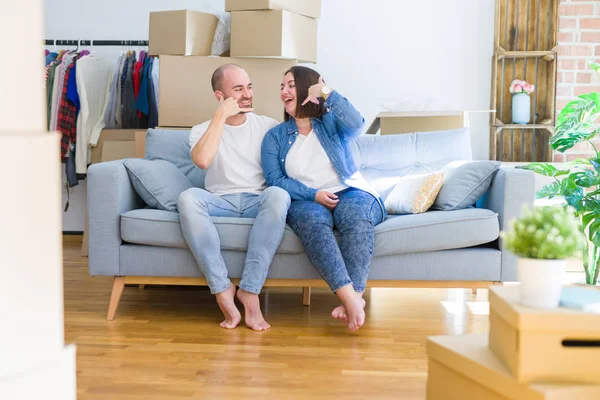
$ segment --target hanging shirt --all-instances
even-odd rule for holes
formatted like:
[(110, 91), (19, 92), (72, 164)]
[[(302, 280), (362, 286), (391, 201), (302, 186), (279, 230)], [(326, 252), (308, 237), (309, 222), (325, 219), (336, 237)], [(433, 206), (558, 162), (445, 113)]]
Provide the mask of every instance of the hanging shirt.
[(154, 64), (159, 59), (151, 58), (150, 57), (150, 61), (148, 77), (149, 82), (148, 86), (149, 94), (148, 99), (149, 103), (148, 126), (150, 128), (155, 128), (158, 124), (158, 107), (156, 101), (154, 78), (152, 73), (154, 68)]
[(117, 99), (117, 90), (119, 81), (118, 77), (123, 55), (121, 55), (117, 61), (116, 66), (114, 69), (113, 78), (111, 86), (107, 108), (105, 115), (105, 128), (116, 129), (117, 127), (116, 115)]
[(80, 101), (77, 89), (76, 78), (76, 71), (77, 63), (75, 62), (72, 67), (69, 76), (67, 84), (67, 99), (71, 101), (75, 106), (78, 114), (80, 107)]
[(160, 63), (160, 59), (158, 58), (154, 58), (151, 75), (152, 73), (152, 78), (154, 89), (154, 101), (156, 105), (156, 106), (158, 110), (159, 100), (159, 81)]
[(46, 81), (46, 106), (47, 116), (46, 114), (47, 129), (50, 130), (50, 123), (52, 102), (55, 76), (56, 67), (60, 64), (54, 60), (48, 67), (48, 75)]
[(120, 130), (122, 127), (122, 87), (121, 80), (123, 73), (124, 67), (127, 62), (127, 58), (126, 54), (122, 54), (118, 73), (116, 78), (117, 92), (115, 102), (116, 102), (115, 107), (115, 113), (114, 117), (116, 125), (115, 128)]
[(138, 111), (145, 115), (149, 115), (149, 104), (148, 99), (149, 93), (148, 88), (149, 82), (148, 77), (149, 73), (149, 59), (146, 59), (143, 67), (141, 70), (141, 75), (142, 77), (139, 91), (136, 102), (136, 107)]
[(328, 156), (313, 130), (306, 136), (298, 134), (294, 143), (290, 149), (285, 164), (285, 168), (288, 176), (302, 183), (308, 187), (319, 190), (325, 190), (332, 193), (335, 193), (349, 187), (342, 183)]
[(76, 139), (77, 112), (75, 104), (68, 99), (68, 81), (73, 71), (75, 56), (66, 58), (64, 61), (66, 71), (65, 72), (64, 83), (61, 90), (61, 96), (60, 105), (58, 111), (57, 126), (57, 130), (62, 133), (61, 140), (61, 155), (63, 158), (68, 157), (70, 149), (75, 145)]
[(91, 157), (91, 150), (90, 146), (96, 146), (101, 131), (104, 127), (104, 117), (108, 102), (113, 75), (113, 68), (111, 63), (99, 57), (93, 56), (87, 56), (78, 61), (77, 72), (77, 86), (81, 102), (81, 109), (77, 127), (76, 166), (76, 173), (83, 174), (87, 172), (88, 161)]

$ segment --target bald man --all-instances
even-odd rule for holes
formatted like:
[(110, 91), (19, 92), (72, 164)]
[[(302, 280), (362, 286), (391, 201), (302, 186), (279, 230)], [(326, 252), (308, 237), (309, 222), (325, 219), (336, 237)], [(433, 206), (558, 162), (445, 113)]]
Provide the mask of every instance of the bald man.
[[(180, 195), (178, 205), (183, 235), (226, 319), (219, 325), (226, 329), (233, 329), (240, 323), (241, 315), (235, 304), (236, 295), (245, 308), (245, 325), (254, 330), (261, 331), (271, 328), (262, 315), (258, 296), (266, 279), (270, 264), (283, 236), (287, 212), (291, 201), (287, 192), (277, 187), (267, 187), (262, 168), (260, 154), (262, 141), (267, 131), (279, 124), (275, 119), (254, 114), (252, 107), (253, 94), (251, 81), (246, 71), (237, 65), (227, 64), (215, 70), (211, 82), (215, 97), (220, 103), (212, 119), (194, 127), (190, 134), (191, 157), (196, 166), (206, 171), (205, 189), (191, 188)], [(220, 243), (216, 228), (211, 220), (211, 216), (226, 217), (256, 218), (249, 234), (247, 253), (238, 291), (231, 282), (220, 248)]]

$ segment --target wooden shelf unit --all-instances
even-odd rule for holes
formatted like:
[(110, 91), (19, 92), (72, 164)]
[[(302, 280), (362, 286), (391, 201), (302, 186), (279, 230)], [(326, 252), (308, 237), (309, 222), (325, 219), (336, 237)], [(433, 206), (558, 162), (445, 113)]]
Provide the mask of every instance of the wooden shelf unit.
[[(549, 146), (549, 140), (554, 132), (555, 122), (558, 16), (558, 2), (554, 0), (496, 0), (494, 51), (492, 63), (491, 109), (497, 110), (490, 118), (490, 159), (513, 162), (552, 161), (552, 152)], [(531, 97), (531, 122), (524, 125), (512, 123), (512, 95), (508, 90), (513, 79), (520, 79), (535, 85), (535, 90)]]

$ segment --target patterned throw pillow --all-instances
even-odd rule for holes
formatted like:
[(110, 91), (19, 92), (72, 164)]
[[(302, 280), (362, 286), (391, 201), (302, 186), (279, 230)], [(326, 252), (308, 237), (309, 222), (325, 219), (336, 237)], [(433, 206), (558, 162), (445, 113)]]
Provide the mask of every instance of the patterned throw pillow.
[(387, 197), (384, 202), (386, 209), (389, 214), (414, 214), (426, 212), (433, 204), (442, 186), (444, 177), (443, 172), (435, 172), (435, 173), (403, 177), (398, 181)]

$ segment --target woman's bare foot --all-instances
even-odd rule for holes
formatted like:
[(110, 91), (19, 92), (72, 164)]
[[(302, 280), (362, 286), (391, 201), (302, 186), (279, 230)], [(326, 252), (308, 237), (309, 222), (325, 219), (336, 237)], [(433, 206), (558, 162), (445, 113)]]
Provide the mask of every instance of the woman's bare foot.
[(232, 284), (223, 292), (216, 294), (217, 302), (219, 306), (225, 317), (225, 320), (220, 323), (220, 326), (225, 329), (232, 329), (236, 327), (241, 320), (241, 314), (237, 308), (235, 304), (235, 300), (236, 287)]
[[(334, 309), (331, 314), (332, 318), (343, 320), (344, 322), (348, 322), (348, 314), (345, 306), (342, 304)], [(366, 305), (366, 301), (365, 300), (361, 298), (362, 302), (362, 306), (364, 310)]]
[(349, 330), (353, 332), (357, 330), (364, 325), (365, 319), (364, 304), (365, 304), (361, 294), (354, 291), (352, 284), (349, 284), (337, 290), (336, 293), (341, 300), (346, 309), (347, 321)]
[(257, 331), (262, 331), (270, 329), (271, 326), (265, 321), (260, 308), (260, 303), (258, 295), (253, 293), (248, 292), (240, 288), (237, 292), (237, 297), (244, 306), (245, 314), (245, 323), (248, 328)]

